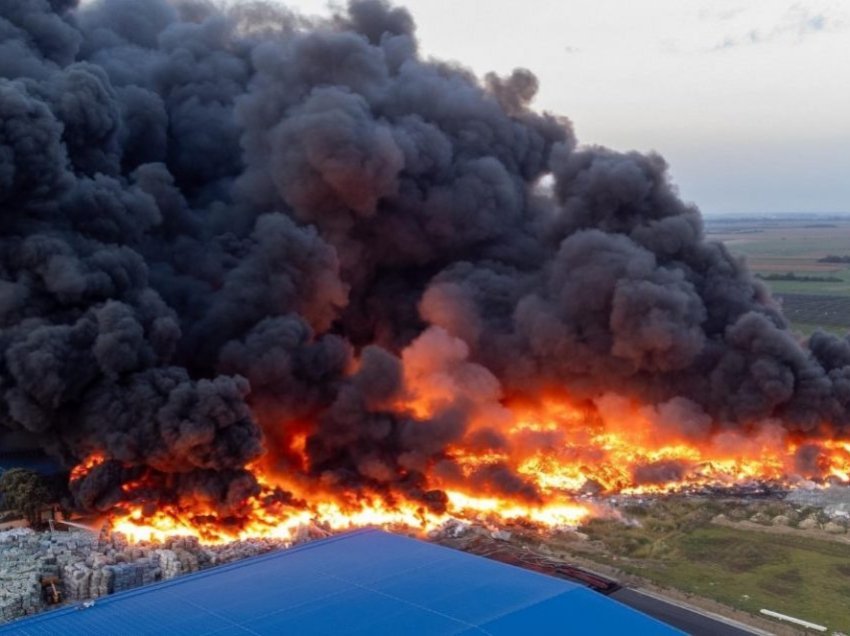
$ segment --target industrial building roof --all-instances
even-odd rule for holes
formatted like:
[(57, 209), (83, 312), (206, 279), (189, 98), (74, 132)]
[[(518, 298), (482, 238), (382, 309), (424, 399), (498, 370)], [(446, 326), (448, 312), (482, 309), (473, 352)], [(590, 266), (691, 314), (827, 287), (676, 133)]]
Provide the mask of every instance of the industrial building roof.
[(296, 634), (300, 635), (379, 634), (603, 634), (638, 633), (644, 635), (679, 634), (674, 629), (580, 585), (432, 544), (371, 529), (345, 534), (192, 574), (162, 583), (98, 599), (92, 606), (64, 608), (0, 627), (0, 633), (27, 636), (113, 634)]

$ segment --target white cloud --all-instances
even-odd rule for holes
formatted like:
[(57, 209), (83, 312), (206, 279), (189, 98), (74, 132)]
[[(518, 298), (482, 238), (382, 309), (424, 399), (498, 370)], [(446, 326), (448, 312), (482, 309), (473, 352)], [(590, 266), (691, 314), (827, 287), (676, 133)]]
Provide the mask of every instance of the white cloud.
[[(741, 32), (725, 35), (719, 43), (712, 48), (719, 50), (742, 46), (763, 44), (783, 40), (787, 42), (798, 43), (806, 37), (821, 33), (839, 32), (845, 28), (847, 21), (844, 12), (825, 6), (817, 7), (816, 2), (803, 5), (798, 3), (789, 7), (780, 15), (769, 20), (764, 20), (760, 23)], [(739, 12), (734, 17), (744, 16), (745, 12)]]

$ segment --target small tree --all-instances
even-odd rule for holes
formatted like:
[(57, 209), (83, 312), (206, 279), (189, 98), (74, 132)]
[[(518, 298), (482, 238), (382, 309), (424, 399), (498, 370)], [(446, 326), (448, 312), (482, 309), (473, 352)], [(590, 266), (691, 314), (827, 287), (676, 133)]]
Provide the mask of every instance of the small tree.
[(51, 500), (50, 490), (42, 476), (30, 470), (16, 468), (5, 471), (0, 476), (0, 491), (4, 496), (6, 504), (10, 509), (16, 510), (27, 518), (31, 525), (39, 524), (41, 511)]

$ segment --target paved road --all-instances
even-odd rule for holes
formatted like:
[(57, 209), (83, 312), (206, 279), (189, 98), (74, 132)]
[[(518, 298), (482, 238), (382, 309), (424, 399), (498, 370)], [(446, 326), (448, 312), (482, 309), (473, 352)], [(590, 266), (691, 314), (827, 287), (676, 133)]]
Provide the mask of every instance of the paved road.
[(683, 607), (674, 603), (627, 588), (623, 588), (607, 596), (694, 636), (748, 636), (765, 633), (755, 629), (747, 629), (743, 626), (737, 627)]

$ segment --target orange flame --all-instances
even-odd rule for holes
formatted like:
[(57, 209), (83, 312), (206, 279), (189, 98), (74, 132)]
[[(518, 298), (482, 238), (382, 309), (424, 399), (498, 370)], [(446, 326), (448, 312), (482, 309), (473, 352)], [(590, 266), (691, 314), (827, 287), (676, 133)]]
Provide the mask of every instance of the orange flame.
[[(366, 526), (398, 527), (425, 532), (453, 519), (500, 523), (516, 520), (548, 528), (574, 526), (597, 512), (597, 507), (581, 496), (582, 492), (636, 494), (668, 493), (711, 486), (727, 487), (756, 480), (789, 483), (792, 476), (850, 481), (850, 441), (806, 441), (817, 450), (817, 474), (808, 474), (797, 463), (798, 444), (779, 426), (767, 423), (743, 432), (721, 432), (697, 440), (688, 438), (683, 432), (658, 426), (652, 410), (614, 397), (593, 413), (562, 398), (548, 398), (538, 405), (511, 405), (509, 421), (501, 422), (500, 431), (507, 443), (499, 450), (478, 451), (462, 443), (449, 449), (448, 456), (460, 469), (461, 475), (446, 476), (434, 471), (428, 474), (428, 487), (444, 491), (448, 499), (444, 511), (436, 512), (400, 493), (348, 492), (301, 477), (275, 475), (259, 465), (251, 467), (261, 486), (261, 493), (245, 501), (239, 513), (228, 517), (208, 505), (198, 504), (164, 506), (148, 514), (142, 505), (128, 505), (115, 513), (111, 527), (134, 541), (161, 541), (171, 536), (194, 536), (204, 543), (221, 543), (250, 538), (267, 538), (290, 541), (307, 529), (323, 532)], [(538, 497), (490, 492), (473, 485), (475, 472), (490, 465), (504, 465), (533, 488)], [(292, 438), (288, 448), (308, 460), (305, 452), (306, 436), (300, 432)], [(285, 503), (273, 495), (283, 489), (305, 503)], [(78, 476), (104, 459), (94, 456), (75, 471)], [(426, 416), (432, 404), (417, 397), (416, 409)], [(132, 493), (138, 484), (125, 484), (125, 492)], [(471, 434), (483, 423), (473, 423)]]
[(89, 473), (93, 469), (97, 466), (105, 462), (106, 458), (104, 454), (99, 452), (96, 452), (89, 455), (84, 461), (73, 468), (70, 473), (70, 482), (78, 481)]
[[(355, 490), (311, 471), (309, 440), (316, 424), (300, 420), (270, 430), (269, 443), (277, 447), (264, 462), (249, 467), (260, 485), (260, 492), (225, 511), (206, 501), (144, 502), (146, 487), (145, 475), (123, 486), (127, 501), (114, 514), (112, 527), (135, 540), (161, 540), (172, 535), (193, 536), (208, 544), (258, 537), (289, 541), (304, 531), (323, 532), (370, 525), (427, 531), (455, 518), (499, 525), (514, 520), (545, 527), (574, 526), (599, 510), (586, 496), (613, 494), (649, 494), (732, 486), (753, 481), (790, 483), (793, 477), (848, 481), (850, 474), (850, 440), (796, 439), (779, 423), (767, 421), (727, 430), (680, 402), (667, 408), (648, 406), (611, 394), (589, 402), (578, 402), (561, 393), (540, 396), (532, 403), (506, 399), (499, 380), (487, 369), (468, 359), (468, 345), (439, 328), (429, 328), (401, 353), (404, 388), (384, 406), (427, 427), (442, 414), (461, 407), (469, 416), (461, 435), (438, 455), (411, 459), (425, 478), (418, 496), (384, 486), (380, 492), (361, 487)], [(92, 455), (71, 477), (79, 478), (104, 458)], [(377, 463), (369, 469), (378, 477), (405, 470)], [(429, 491), (441, 491), (442, 497), (424, 502), (418, 498)], [(275, 461), (286, 464), (282, 473)]]

